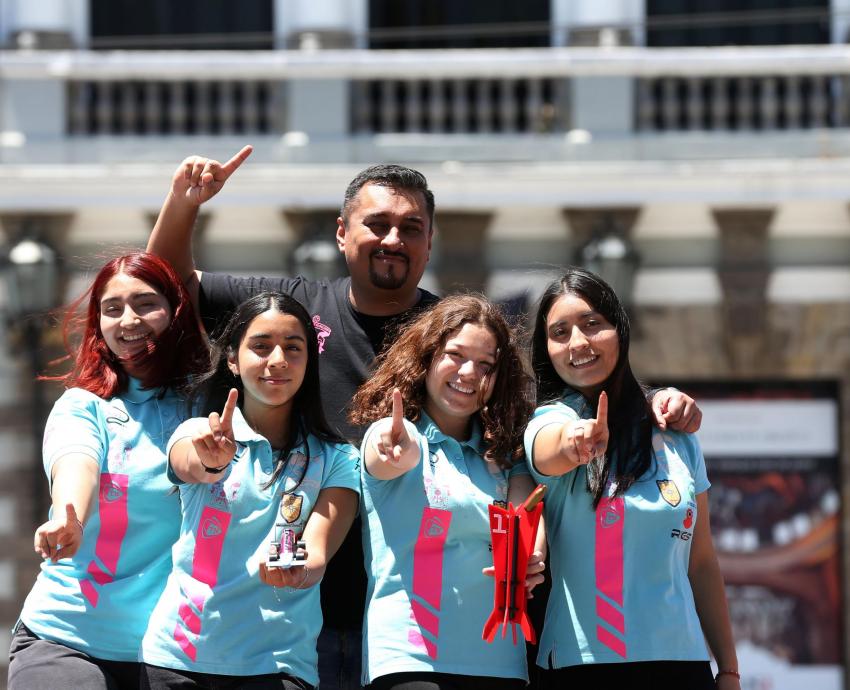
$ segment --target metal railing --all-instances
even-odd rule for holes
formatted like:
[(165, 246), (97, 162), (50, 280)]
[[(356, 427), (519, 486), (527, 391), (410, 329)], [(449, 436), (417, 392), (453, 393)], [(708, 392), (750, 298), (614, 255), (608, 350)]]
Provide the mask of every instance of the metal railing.
[(850, 46), (830, 45), (692, 49), (584, 48), (400, 51), (104, 52), (6, 52), (0, 55), (0, 80), (61, 80), (67, 88), (67, 133), (74, 135), (277, 133), (293, 128), (286, 116), (286, 93), (289, 80), (332, 80), (347, 84), (350, 105), (347, 130), (339, 135), (392, 133), (511, 134), (567, 132), (573, 125), (575, 109), (582, 106), (573, 95), (571, 79), (618, 77), (632, 89), (631, 132), (781, 130), (847, 127), (850, 122)]

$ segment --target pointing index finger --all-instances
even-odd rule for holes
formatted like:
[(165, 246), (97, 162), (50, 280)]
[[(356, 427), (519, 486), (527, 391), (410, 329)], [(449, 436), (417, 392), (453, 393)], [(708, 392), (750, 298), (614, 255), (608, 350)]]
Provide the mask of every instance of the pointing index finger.
[(246, 145), (235, 155), (225, 163), (222, 166), (222, 171), (229, 177), (251, 154), (254, 148), (250, 145)]
[(607, 422), (608, 400), (606, 391), (602, 391), (599, 396), (597, 408), (597, 424), (606, 428), (607, 430)]
[(220, 421), (222, 432), (226, 435), (232, 434), (232, 417), (238, 401), (238, 390), (235, 388), (231, 388), (224, 406)]
[(79, 524), (80, 520), (79, 522), (73, 503), (66, 503), (66, 524)]
[(392, 423), (391, 432), (394, 442), (398, 439), (403, 430), (403, 402), (401, 393), (399, 389), (395, 387), (392, 394)]

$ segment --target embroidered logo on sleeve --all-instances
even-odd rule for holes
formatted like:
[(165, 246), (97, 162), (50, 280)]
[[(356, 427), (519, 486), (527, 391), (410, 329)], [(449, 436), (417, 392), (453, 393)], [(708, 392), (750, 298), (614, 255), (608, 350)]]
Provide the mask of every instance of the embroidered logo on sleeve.
[(324, 352), (326, 339), (331, 335), (332, 331), (330, 327), (322, 323), (320, 315), (317, 314), (312, 317), (312, 322), (317, 334), (318, 350), (320, 354)]

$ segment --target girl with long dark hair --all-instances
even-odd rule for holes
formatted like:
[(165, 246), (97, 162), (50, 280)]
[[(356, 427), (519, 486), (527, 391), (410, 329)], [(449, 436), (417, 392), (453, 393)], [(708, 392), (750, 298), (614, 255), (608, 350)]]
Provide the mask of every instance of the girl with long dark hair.
[(98, 272), (90, 288), (69, 307), (63, 326), (72, 367), (66, 375), (54, 377), (67, 388), (50, 413), (44, 435), (43, 456), (52, 498), (51, 518), (35, 530), (34, 549), (43, 559), (40, 574), (25, 602), (10, 648), (9, 687), (13, 689), (137, 687), (139, 678), (138, 649), (150, 615), (171, 569), (170, 547), (178, 536), (180, 506), (165, 477), (165, 442), (183, 418), (184, 402), (176, 392), (188, 376), (205, 368), (207, 353), (187, 291), (168, 263), (152, 254), (134, 252), (111, 260)]
[[(629, 363), (629, 320), (617, 296), (603, 280), (584, 269), (572, 268), (545, 290), (535, 319), (532, 340), (532, 365), (537, 380), (538, 408), (525, 433), (526, 458), (533, 477), (548, 486), (545, 509), (553, 581), (537, 664), (550, 670), (543, 676), (547, 687), (635, 687), (739, 690), (737, 662), (722, 579), (710, 533), (705, 463), (695, 435), (653, 427), (653, 413)], [(706, 641), (720, 668), (716, 680), (712, 678)]]
[[(183, 517), (179, 537), (173, 549), (173, 568), (142, 643), (143, 688), (237, 687), (302, 689), (317, 685), (316, 639), (322, 625), (318, 583), (354, 518), (359, 491), (358, 457), (354, 447), (342, 442), (325, 422), (319, 389), (317, 336), (307, 311), (293, 298), (279, 293), (261, 293), (241, 303), (214, 344), (211, 366), (191, 389), (190, 398), (197, 411), (209, 416), (189, 419), (176, 430), (168, 444), (169, 478), (178, 486)], [(271, 567), (270, 547), (278, 557), (283, 532), (291, 533), (290, 550), (302, 539), (306, 544), (306, 562), (289, 568)]]

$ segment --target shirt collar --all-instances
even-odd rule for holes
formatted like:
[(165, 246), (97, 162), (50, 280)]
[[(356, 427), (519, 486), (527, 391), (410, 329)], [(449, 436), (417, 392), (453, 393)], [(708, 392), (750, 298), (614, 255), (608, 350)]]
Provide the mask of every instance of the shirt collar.
[[(243, 445), (264, 442), (269, 443), (267, 439), (256, 431), (248, 424), (243, 415), (238, 405), (234, 410), (232, 422), (233, 432), (235, 441)], [(309, 456), (306, 451), (306, 445), (302, 437), (293, 447), (291, 452), (300, 452)]]
[(584, 396), (580, 393), (567, 388), (561, 398), (561, 402), (575, 411), (581, 418), (586, 419), (592, 418), (596, 415)]
[(143, 403), (157, 396), (163, 390), (160, 388), (151, 388), (147, 389), (143, 388), (143, 383), (138, 379), (132, 377), (128, 377), (128, 386), (126, 391), (121, 397), (133, 403)]
[(473, 419), (470, 436), (467, 440), (459, 441), (443, 433), (436, 424), (427, 414), (424, 409), (420, 411), (420, 418), (416, 426), (420, 433), (428, 439), (430, 443), (441, 443), (449, 439), (458, 443), (462, 446), (467, 445), (480, 456), (483, 450), (482, 443), (482, 433), (480, 423), (476, 414)]

